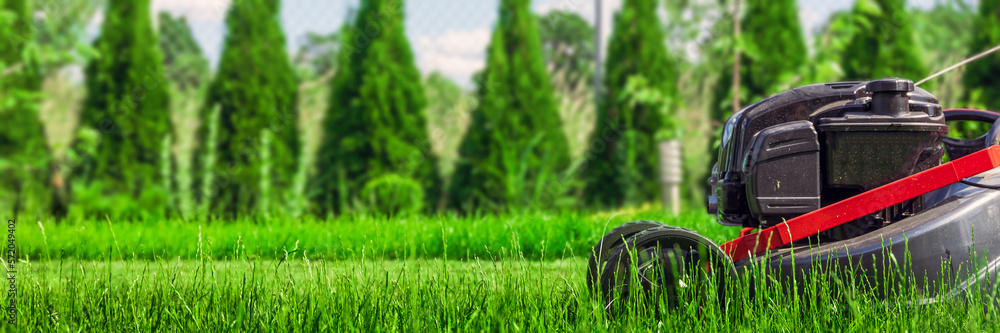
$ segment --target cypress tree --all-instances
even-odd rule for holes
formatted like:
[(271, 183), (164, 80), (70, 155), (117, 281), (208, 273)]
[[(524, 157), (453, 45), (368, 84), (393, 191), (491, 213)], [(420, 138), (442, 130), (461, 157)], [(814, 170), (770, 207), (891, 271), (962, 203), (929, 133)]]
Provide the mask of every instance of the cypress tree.
[(528, 206), (546, 207), (564, 196), (566, 191), (562, 174), (569, 165), (568, 144), (558, 114), (558, 108), (545, 66), (541, 43), (535, 19), (530, 11), (530, 0), (502, 0), (500, 4), (499, 19), (487, 52), (486, 68), (478, 78), (478, 95), (482, 99), (472, 114), (472, 122), (460, 146), (460, 153), (450, 185), (448, 197), (450, 206), (465, 211), (478, 210), (491, 211)]
[[(798, 77), (808, 58), (808, 49), (798, 15), (796, 0), (744, 0), (746, 8), (741, 19), (742, 32), (739, 41), (742, 51), (740, 66), (740, 101), (745, 107), (771, 95), (791, 88), (804, 78)], [(715, 120), (725, 121), (726, 116), (732, 109), (732, 59), (722, 67), (724, 73), (720, 78), (716, 91), (717, 108), (713, 111)]]
[[(964, 79), (969, 100), (982, 107), (996, 109), (1000, 109), (1000, 78), (996, 77), (1000, 70), (1000, 54), (992, 54), (983, 59), (970, 63), (964, 75)], [(1000, 0), (980, 0), (979, 7), (979, 15), (975, 22), (974, 38), (969, 51), (974, 54), (984, 51), (1000, 44)]]
[(905, 9), (905, 0), (858, 0), (855, 4), (852, 17), (856, 26), (851, 43), (849, 43), (845, 54), (852, 55), (843, 57), (843, 69), (848, 80), (868, 80), (889, 77), (897, 77), (918, 80), (928, 75), (927, 65), (916, 37), (914, 24)]
[(587, 153), (591, 160), (583, 172), (585, 181), (584, 198), (586, 203), (604, 206), (617, 206), (627, 202), (654, 200), (659, 197), (657, 144), (655, 134), (664, 127), (664, 116), (659, 109), (648, 105), (631, 105), (627, 99), (618, 98), (624, 94), (629, 79), (641, 76), (647, 85), (646, 89), (651, 89), (668, 98), (677, 98), (675, 63), (668, 53), (665, 43), (666, 37), (661, 29), (657, 14), (658, 0), (626, 0), (621, 10), (615, 17), (613, 33), (610, 42), (603, 85), (606, 92), (599, 106), (596, 126), (590, 141), (592, 146)]
[(0, 124), (5, 124), (0, 134), (0, 203), (5, 214), (9, 214), (15, 218), (38, 219), (50, 213), (52, 197), (51, 176), (51, 155), (38, 114), (41, 80), (40, 68), (37, 59), (29, 49), (33, 46), (34, 32), (29, 2), (24, 0), (0, 0), (0, 12), (5, 11), (13, 15), (12, 21), (0, 22), (6, 29), (3, 35), (6, 40), (0, 40)]
[[(399, 187), (412, 190), (422, 188), (423, 193), (394, 193), (407, 198), (421, 198), (424, 207), (434, 208), (441, 199), (441, 181), (437, 165), (437, 157), (433, 154), (424, 113), (427, 103), (421, 77), (405, 32), (403, 2), (396, 0), (363, 0), (352, 27), (343, 34), (345, 45), (340, 49), (341, 59), (340, 69), (332, 84), (332, 101), (324, 119), (324, 135), (317, 159), (317, 172), (310, 182), (313, 186), (311, 196), (315, 211), (320, 214), (341, 213), (354, 207), (366, 185), (390, 184), (389, 178), (416, 183), (420, 186)], [(385, 192), (372, 189), (371, 193)]]
[(752, 99), (746, 101), (751, 103), (775, 93), (792, 88), (789, 84), (793, 82), (793, 78), (807, 61), (808, 51), (802, 28), (799, 21), (796, 0), (751, 0), (746, 2), (748, 10), (742, 20), (743, 30), (742, 40), (744, 55), (742, 61), (741, 85)]
[(73, 189), (76, 202), (74, 211), (89, 216), (106, 216), (138, 217), (146, 215), (161, 216), (167, 214), (172, 204), (170, 192), (173, 163), (170, 153), (172, 125), (169, 115), (169, 96), (166, 87), (159, 42), (152, 25), (149, 0), (108, 0), (100, 35), (93, 46), (100, 55), (90, 62), (85, 69), (87, 94), (82, 113), (79, 134), (72, 147), (69, 166), (73, 168)]
[(218, 71), (208, 90), (206, 101), (200, 113), (201, 125), (198, 131), (199, 144), (192, 163), (194, 171), (193, 190), (198, 201), (206, 206), (212, 215), (225, 217), (254, 216), (293, 205), (297, 199), (294, 187), (294, 179), (298, 169), (301, 146), (297, 124), (298, 87), (290, 61), (285, 49), (285, 39), (279, 20), (280, 0), (235, 0), (227, 14), (226, 23), (228, 31)]

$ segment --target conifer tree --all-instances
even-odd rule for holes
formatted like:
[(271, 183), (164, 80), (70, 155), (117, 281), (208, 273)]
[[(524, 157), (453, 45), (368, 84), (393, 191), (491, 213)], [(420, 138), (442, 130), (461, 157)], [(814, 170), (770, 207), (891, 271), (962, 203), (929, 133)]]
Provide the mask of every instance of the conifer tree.
[(644, 201), (655, 200), (659, 196), (657, 143), (655, 137), (657, 132), (664, 127), (664, 116), (658, 108), (645, 105), (633, 105), (626, 99), (621, 98), (630, 80), (641, 77), (649, 89), (653, 89), (661, 95), (676, 99), (677, 93), (675, 60), (670, 57), (665, 42), (665, 36), (661, 29), (651, 28), (661, 26), (657, 16), (658, 0), (626, 0), (621, 10), (615, 17), (614, 28), (610, 42), (603, 86), (606, 93), (601, 100), (595, 127), (590, 142), (592, 146), (587, 152), (591, 160), (583, 172), (585, 179), (584, 197), (586, 203), (604, 206), (617, 206), (629, 201)]
[(172, 125), (169, 114), (169, 102), (158, 39), (152, 24), (149, 0), (108, 0), (100, 34), (93, 45), (99, 56), (91, 61), (85, 69), (87, 91), (77, 139), (71, 148), (71, 158), (68, 164), (73, 170), (74, 211), (89, 216), (102, 216), (109, 215), (126, 217), (161, 216), (168, 214), (172, 205), (171, 193), (173, 164), (170, 152)]
[(751, 103), (772, 94), (792, 88), (790, 84), (796, 81), (793, 77), (800, 74), (801, 67), (807, 62), (808, 50), (798, 15), (798, 11), (795, 0), (751, 0), (746, 2), (747, 10), (742, 20), (743, 32), (741, 36), (743, 45), (742, 69), (741, 78), (743, 82), (742, 87), (752, 99), (746, 102)]
[(38, 60), (29, 49), (33, 46), (33, 26), (29, 0), (0, 0), (0, 11), (13, 15), (10, 21), (0, 22), (5, 28), (3, 35), (5, 40), (0, 40), (0, 123), (5, 127), (0, 133), (0, 206), (5, 214), (9, 214), (17, 219), (38, 219), (50, 213), (52, 197), (51, 176), (51, 157), (38, 111), (41, 85), (41, 76)]
[(905, 0), (858, 0), (854, 5), (852, 18), (854, 22), (853, 37), (844, 54), (850, 55), (843, 57), (843, 68), (847, 80), (869, 80), (890, 77), (900, 77), (916, 81), (928, 75), (927, 64), (917, 41), (914, 23), (906, 11)]
[[(437, 166), (437, 158), (432, 152), (425, 114), (427, 103), (420, 73), (415, 63), (413, 52), (405, 34), (403, 2), (395, 0), (363, 0), (352, 27), (343, 36), (346, 45), (340, 48), (341, 62), (332, 86), (332, 101), (324, 119), (324, 135), (317, 159), (317, 172), (311, 180), (311, 199), (316, 212), (322, 214), (345, 212), (355, 207), (366, 185), (389, 184), (388, 179), (395, 179), (420, 185), (403, 187), (411, 190), (422, 188), (423, 193), (392, 193), (407, 198), (420, 198), (424, 207), (434, 208), (440, 200), (442, 183)], [(373, 189), (372, 193), (382, 193)]]
[(451, 206), (464, 211), (480, 210), (491, 211), (528, 206), (547, 207), (563, 197), (566, 191), (564, 175), (569, 165), (568, 144), (559, 119), (557, 102), (546, 69), (536, 22), (530, 10), (530, 0), (502, 0), (500, 4), (499, 19), (487, 51), (486, 69), (478, 77), (478, 95), (482, 99), (472, 114), (472, 122), (460, 146), (460, 153), (449, 189), (448, 199)]
[[(996, 74), (1000, 72), (1000, 54), (994, 54), (969, 64), (964, 76), (967, 94), (967, 99), (981, 107), (995, 110), (1000, 109), (1000, 77)], [(1000, 0), (979, 0), (979, 15), (975, 23), (974, 38), (970, 49), (971, 55), (984, 51), (1000, 44)]]
[[(796, 0), (745, 0), (741, 21), (742, 30), (739, 43), (741, 48), (740, 67), (740, 107), (747, 106), (771, 95), (792, 88), (802, 81), (802, 68), (808, 60), (808, 49), (798, 15)], [(732, 81), (733, 63), (730, 59), (722, 69), (724, 73), (720, 78), (716, 91), (717, 106), (713, 111), (715, 120), (725, 121), (725, 117), (732, 109)]]
[(290, 61), (285, 49), (285, 38), (279, 20), (280, 0), (236, 0), (230, 8), (226, 20), (228, 30), (218, 71), (209, 88), (206, 102), (200, 112), (202, 124), (198, 131), (199, 145), (195, 153), (193, 164), (194, 174), (193, 190), (199, 202), (208, 207), (210, 214), (218, 217), (255, 216), (293, 205), (298, 200), (294, 188), (294, 178), (298, 171), (301, 142), (297, 125), (298, 87)]

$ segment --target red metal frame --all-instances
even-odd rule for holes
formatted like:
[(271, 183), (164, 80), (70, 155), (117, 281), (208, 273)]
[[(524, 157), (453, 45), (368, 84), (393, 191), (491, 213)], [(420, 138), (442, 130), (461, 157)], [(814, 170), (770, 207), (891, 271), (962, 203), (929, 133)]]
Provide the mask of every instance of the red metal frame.
[(855, 196), (755, 233), (740, 232), (742, 236), (720, 246), (734, 262), (780, 247), (865, 216), (869, 214), (944, 187), (1000, 166), (1000, 144), (942, 165)]

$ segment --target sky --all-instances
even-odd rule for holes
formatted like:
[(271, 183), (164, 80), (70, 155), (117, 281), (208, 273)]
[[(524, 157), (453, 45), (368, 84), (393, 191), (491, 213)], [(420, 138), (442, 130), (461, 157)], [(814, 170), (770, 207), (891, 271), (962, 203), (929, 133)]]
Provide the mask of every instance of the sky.
[[(406, 29), (414, 50), (418, 65), (423, 73), (428, 74), (436, 70), (464, 86), (471, 85), (471, 75), (484, 67), (486, 46), (497, 17), (498, 0), (407, 0), (406, 5)], [(281, 18), (288, 42), (287, 49), (293, 55), (301, 44), (302, 37), (310, 32), (327, 33), (336, 31), (347, 18), (350, 8), (358, 8), (358, 0), (283, 0)], [(223, 20), (231, 0), (153, 0), (153, 11), (165, 11), (186, 17), (191, 25), (196, 39), (213, 65), (218, 62), (226, 30)], [(830, 14), (836, 11), (849, 9), (855, 0), (798, 0), (799, 14), (804, 29), (811, 33), (821, 28)], [(593, 24), (595, 20), (595, 0), (533, 0), (532, 10), (541, 14), (553, 10), (566, 10), (578, 13)], [(623, 0), (603, 0), (602, 20), (605, 28), (602, 35), (605, 40), (610, 36), (610, 28), (614, 13), (619, 9)], [(911, 7), (932, 7), (938, 0), (908, 0)], [(96, 36), (99, 25), (103, 18), (99, 13), (92, 21), (89, 28), (91, 36)]]

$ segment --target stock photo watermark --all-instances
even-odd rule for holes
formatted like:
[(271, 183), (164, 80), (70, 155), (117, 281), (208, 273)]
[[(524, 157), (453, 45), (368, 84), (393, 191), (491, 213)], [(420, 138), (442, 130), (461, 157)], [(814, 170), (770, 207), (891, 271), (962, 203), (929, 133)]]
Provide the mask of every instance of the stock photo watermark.
[(9, 324), (16, 324), (17, 312), (17, 305), (16, 300), (17, 292), (16, 275), (17, 273), (15, 265), (17, 259), (16, 246), (15, 231), (16, 221), (13, 219), (7, 221), (8, 225), (7, 249), (6, 254), (7, 266), (8, 296), (8, 305), (7, 309), (8, 321)]

